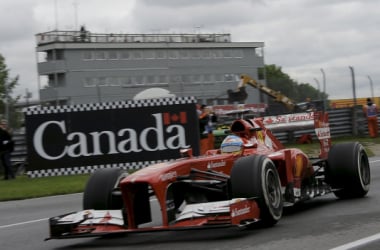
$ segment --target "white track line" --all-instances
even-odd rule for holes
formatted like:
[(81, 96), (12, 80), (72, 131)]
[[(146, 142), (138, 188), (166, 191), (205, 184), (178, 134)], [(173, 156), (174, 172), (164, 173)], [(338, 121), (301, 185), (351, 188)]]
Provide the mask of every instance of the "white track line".
[(0, 229), (7, 228), (15, 226), (23, 225), (37, 222), (44, 221), (44, 220), (48, 220), (48, 218), (42, 218), (44, 219), (40, 219), (28, 221), (17, 223), (6, 225), (0, 226)]
[(339, 246), (335, 248), (329, 249), (332, 250), (346, 250), (351, 249), (355, 247), (361, 246), (380, 239), (380, 233), (377, 234), (351, 242), (344, 245)]

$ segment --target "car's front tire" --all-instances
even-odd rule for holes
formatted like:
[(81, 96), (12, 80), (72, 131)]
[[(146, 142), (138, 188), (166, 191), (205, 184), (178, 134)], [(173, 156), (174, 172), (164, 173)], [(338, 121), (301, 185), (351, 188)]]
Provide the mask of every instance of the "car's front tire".
[(270, 159), (263, 155), (250, 155), (252, 156), (243, 157), (237, 160), (234, 165), (231, 172), (231, 182), (232, 196), (235, 198), (256, 198), (256, 200), (260, 209), (261, 226), (271, 226), (277, 223), (282, 216), (283, 208), (283, 198), (282, 196), (280, 179), (275, 165)]
[(115, 209), (119, 209), (123, 208), (123, 202), (120, 193), (114, 192), (116, 191), (121, 180), (129, 174), (125, 170), (118, 168), (109, 168), (105, 169), (100, 169), (95, 171), (90, 177), (86, 185), (83, 196), (83, 210), (90, 209), (102, 210)]

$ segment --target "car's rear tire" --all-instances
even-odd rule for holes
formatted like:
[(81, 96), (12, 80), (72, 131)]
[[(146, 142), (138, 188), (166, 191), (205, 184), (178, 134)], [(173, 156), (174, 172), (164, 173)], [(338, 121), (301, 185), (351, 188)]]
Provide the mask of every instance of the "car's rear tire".
[(100, 169), (95, 171), (90, 177), (86, 185), (83, 196), (83, 210), (90, 209), (102, 210), (115, 209), (119, 209), (123, 208), (123, 203), (122, 198), (120, 193), (115, 192), (121, 180), (129, 174), (125, 170), (118, 168), (110, 168), (106, 169)]
[(365, 196), (368, 193), (370, 185), (370, 169), (368, 157), (363, 146), (357, 142), (351, 142), (347, 143), (344, 143), (333, 145), (329, 152), (328, 159), (328, 165), (326, 169), (326, 179), (332, 188), (336, 197), (344, 199), (353, 198), (357, 198)]
[(261, 219), (260, 224), (263, 226), (272, 226), (278, 222), (282, 216), (283, 206), (283, 198), (282, 196), (280, 179), (275, 165), (270, 159), (263, 155), (250, 155), (252, 156), (243, 157), (237, 160), (234, 165), (231, 172), (231, 186), (232, 196), (235, 198), (250, 198), (255, 197), (260, 209), (260, 215)]

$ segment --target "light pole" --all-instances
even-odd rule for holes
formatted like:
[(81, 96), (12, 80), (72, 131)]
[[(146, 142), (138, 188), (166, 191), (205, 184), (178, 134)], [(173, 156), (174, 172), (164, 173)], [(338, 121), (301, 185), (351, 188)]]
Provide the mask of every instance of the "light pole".
[[(324, 70), (321, 67), (320, 71), (321, 70), (323, 78), (323, 91), (324, 95), (326, 92), (326, 78)], [(323, 97), (323, 111), (326, 111), (326, 95), (325, 95)]]
[(358, 105), (357, 104), (356, 93), (356, 88), (355, 77), (354, 68), (351, 66), (349, 66), (351, 72), (352, 80), (353, 97), (354, 99), (354, 106)]
[(354, 68), (351, 66), (349, 66), (351, 72), (352, 80), (352, 85), (354, 101), (353, 114), (353, 135), (356, 136), (358, 135), (357, 116), (357, 113), (355, 109), (357, 104), (356, 95), (356, 88), (355, 79)]
[(373, 100), (374, 97), (374, 93), (373, 84), (372, 80), (370, 76), (368, 76), (368, 78), (370, 82), (371, 92), (371, 96)]
[(314, 78), (314, 79), (317, 84), (319, 93), (318, 91), (318, 98), (321, 99), (321, 93), (320, 84), (317, 78)]

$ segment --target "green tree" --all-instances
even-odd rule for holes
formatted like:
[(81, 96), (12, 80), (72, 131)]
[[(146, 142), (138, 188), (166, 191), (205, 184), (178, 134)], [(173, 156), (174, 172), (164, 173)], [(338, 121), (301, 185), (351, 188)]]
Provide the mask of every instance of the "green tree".
[(12, 97), (13, 90), (18, 84), (19, 76), (12, 78), (9, 74), (9, 70), (5, 62), (5, 58), (0, 54), (0, 108), (1, 118), (8, 118), (9, 126), (13, 128), (19, 127), (21, 114), (15, 110), (15, 105), (20, 97)]
[(319, 100), (323, 98), (323, 97), (327, 98), (327, 95), (314, 88), (310, 83), (299, 83), (290, 78), (290, 76), (282, 71), (282, 68), (273, 64), (271, 65), (266, 65), (265, 67), (267, 84), (269, 88), (280, 92), (291, 99), (295, 102), (304, 102), (308, 98), (315, 100)]
[(298, 95), (297, 83), (293, 80), (287, 74), (283, 73), (281, 67), (276, 67), (278, 66), (271, 64), (273, 65), (266, 65), (266, 75), (267, 83), (268, 87), (276, 91), (278, 91), (285, 95), (294, 100)]

